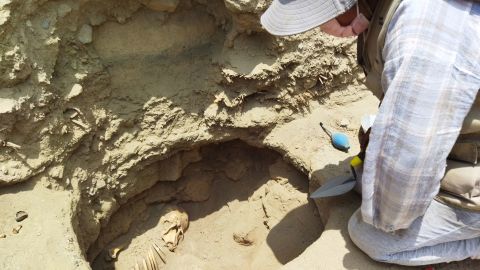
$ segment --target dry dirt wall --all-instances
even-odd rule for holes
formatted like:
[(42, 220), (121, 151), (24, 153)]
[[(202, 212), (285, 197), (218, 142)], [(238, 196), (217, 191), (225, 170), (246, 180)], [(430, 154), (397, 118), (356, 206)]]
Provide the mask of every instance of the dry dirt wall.
[[(0, 0), (0, 189), (28, 181), (56, 191), (71, 193), (71, 220), (83, 253), (95, 241), (101, 228), (120, 205), (160, 181), (174, 181), (180, 178), (182, 169), (198, 158), (183, 151), (211, 143), (236, 139), (241, 139), (257, 146), (265, 146), (263, 139), (276, 126), (300, 117), (320, 104), (328, 102), (331, 93), (344, 91), (351, 85), (359, 85), (360, 72), (354, 61), (355, 41), (333, 39), (315, 31), (291, 37), (273, 37), (261, 30), (258, 20), (270, 1), (256, 0), (83, 0), (79, 1), (15, 0)], [(298, 163), (299, 169), (308, 170)]]

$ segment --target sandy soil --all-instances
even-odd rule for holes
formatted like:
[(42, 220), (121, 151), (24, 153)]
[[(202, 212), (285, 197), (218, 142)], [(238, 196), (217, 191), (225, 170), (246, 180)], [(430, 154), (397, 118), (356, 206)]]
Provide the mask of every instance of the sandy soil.
[[(238, 268), (243, 269), (402, 269), (374, 263), (351, 244), (344, 227), (349, 216), (359, 205), (358, 197), (346, 196), (336, 200), (317, 201), (314, 208), (305, 195), (333, 176), (346, 173), (349, 159), (359, 150), (355, 139), (361, 115), (375, 112), (379, 102), (362, 87), (363, 75), (355, 60), (355, 40), (328, 37), (317, 30), (289, 37), (271, 37), (260, 28), (259, 17), (271, 0), (2, 0), (0, 8), (0, 269), (76, 269), (129, 268), (147, 252), (151, 243), (176, 242), (182, 230), (185, 234), (173, 253), (167, 250), (167, 268), (181, 268), (188, 262), (200, 269)], [(328, 138), (317, 124), (321, 121), (351, 137), (352, 151), (346, 154), (333, 149)], [(105, 263), (105, 251), (127, 243), (114, 263)], [(172, 210), (171, 205), (182, 207), (190, 217), (190, 228), (182, 228), (183, 216)], [(475, 263), (450, 264), (445, 269), (479, 268)], [(20, 222), (14, 221), (16, 211), (26, 211), (30, 217)], [(256, 147), (238, 146), (238, 139)], [(23, 226), (16, 235), (11, 230), (19, 225)]]
[[(173, 253), (164, 248), (166, 255), (166, 266), (157, 259), (164, 269), (276, 269), (294, 259), (319, 237), (323, 227), (315, 205), (307, 199), (308, 178), (286, 163), (276, 152), (255, 148), (239, 142), (233, 142), (202, 148), (202, 161), (191, 165), (185, 169), (188, 173), (194, 167), (196, 180), (209, 175), (209, 185), (204, 202), (177, 202), (188, 214), (190, 223), (183, 239)], [(137, 261), (140, 264), (153, 243), (164, 246), (161, 236), (162, 226), (161, 218), (166, 204), (154, 204), (147, 206), (144, 216), (133, 223), (127, 233), (114, 240), (108, 247), (127, 246), (119, 253), (118, 260), (110, 263), (105, 262), (105, 252), (101, 253), (93, 262), (93, 269), (104, 269), (114, 265), (116, 269), (131, 269)], [(195, 197), (203, 192), (197, 187)], [(187, 180), (183, 178), (179, 183)]]

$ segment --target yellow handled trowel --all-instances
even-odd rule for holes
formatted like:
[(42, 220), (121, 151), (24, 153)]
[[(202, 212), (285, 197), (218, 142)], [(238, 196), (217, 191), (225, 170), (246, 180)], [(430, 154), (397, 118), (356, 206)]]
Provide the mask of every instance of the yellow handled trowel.
[(310, 196), (310, 198), (315, 199), (330, 197), (341, 195), (346, 193), (352, 190), (357, 184), (357, 179), (359, 179), (361, 173), (363, 161), (357, 155), (350, 161), (351, 174), (339, 176), (335, 177), (328, 181), (314, 192)]

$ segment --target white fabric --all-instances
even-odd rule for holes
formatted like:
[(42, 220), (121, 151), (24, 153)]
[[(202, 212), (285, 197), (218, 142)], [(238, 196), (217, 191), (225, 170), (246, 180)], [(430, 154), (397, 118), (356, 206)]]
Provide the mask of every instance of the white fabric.
[(356, 2), (356, 0), (274, 0), (268, 9), (261, 17), (261, 23), (266, 30), (272, 34), (281, 36), (301, 33), (318, 26), (332, 19), (350, 9)]
[(447, 157), (459, 134), (463, 122), (477, 95), (480, 85), (480, 3), (457, 0), (403, 0), (396, 12), (387, 32), (383, 54), (385, 62), (382, 79), (385, 95), (372, 128), (362, 176), (362, 205), (361, 210), (364, 221), (384, 231), (393, 231), (409, 228), (412, 222), (423, 215), (439, 191), (440, 181), (444, 175)]
[[(350, 219), (348, 227), (350, 237), (355, 244), (374, 260), (389, 263), (412, 266), (426, 265), (464, 260), (470, 258), (475, 258), (480, 252), (480, 213), (471, 212), (453, 208), (433, 200), (424, 216), (416, 219), (408, 230), (398, 232), (394, 234), (386, 233), (362, 221), (361, 213), (357, 211)], [(478, 262), (470, 262), (471, 266), (463, 269), (476, 269), (480, 266)]]

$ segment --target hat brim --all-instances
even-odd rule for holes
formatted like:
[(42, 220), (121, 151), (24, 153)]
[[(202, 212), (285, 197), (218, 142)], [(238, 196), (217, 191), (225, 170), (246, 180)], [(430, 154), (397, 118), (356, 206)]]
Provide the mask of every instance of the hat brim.
[(296, 34), (301, 33), (316, 27), (330, 20), (343, 13), (354, 5), (356, 1), (352, 0), (274, 0), (270, 6), (261, 17), (261, 24), (270, 34), (281, 36)]

